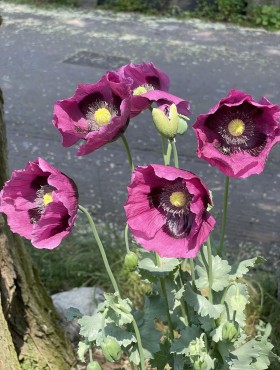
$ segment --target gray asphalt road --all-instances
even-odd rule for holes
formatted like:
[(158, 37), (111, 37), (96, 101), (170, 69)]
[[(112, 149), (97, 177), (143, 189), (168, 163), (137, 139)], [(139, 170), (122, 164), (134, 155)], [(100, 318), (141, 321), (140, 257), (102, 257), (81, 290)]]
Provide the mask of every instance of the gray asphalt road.
[[(60, 136), (51, 122), (54, 101), (72, 96), (78, 83), (95, 83), (108, 69), (114, 69), (127, 62), (152, 61), (169, 75), (171, 80), (171, 92), (190, 101), (192, 111), (191, 124), (199, 113), (205, 113), (233, 87), (251, 94), (257, 99), (264, 95), (274, 103), (280, 104), (280, 34), (219, 24), (212, 24), (199, 21), (188, 21), (95, 11), (38, 10), (30, 7), (1, 3), (0, 8), (4, 23), (0, 31), (0, 85), (4, 92), (9, 148), (10, 169), (23, 168), (26, 162), (41, 156), (74, 179), (78, 184), (80, 191), (80, 204), (94, 204), (97, 220), (121, 223), (124, 219), (122, 207), (126, 197), (126, 188), (130, 175), (122, 142), (116, 142), (85, 157), (75, 157), (75, 148), (63, 148), (60, 144)], [(280, 194), (280, 144), (271, 153), (264, 172), (259, 176), (252, 176), (245, 180), (232, 180), (230, 187), (230, 203), (227, 236), (231, 248), (236, 247), (240, 242), (251, 243), (277, 264), (280, 258)], [(216, 169), (212, 169), (203, 161), (196, 157), (196, 141), (191, 128), (188, 135), (177, 140), (181, 167), (190, 170), (200, 176), (213, 191), (216, 215), (218, 220), (223, 194), (223, 176)], [(126, 133), (131, 145), (135, 164), (161, 163), (160, 140), (151, 123), (149, 114), (144, 114), (132, 121)]]

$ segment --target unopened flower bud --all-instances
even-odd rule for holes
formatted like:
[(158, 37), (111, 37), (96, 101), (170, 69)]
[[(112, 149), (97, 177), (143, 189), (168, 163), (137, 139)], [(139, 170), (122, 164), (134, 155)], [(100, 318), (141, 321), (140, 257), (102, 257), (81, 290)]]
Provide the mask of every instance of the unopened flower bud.
[(240, 331), (239, 325), (237, 323), (227, 322), (226, 322), (223, 327), (222, 332), (222, 338), (230, 342), (236, 342), (234, 341), (238, 338)]
[(102, 369), (98, 362), (96, 361), (92, 361), (94, 362), (89, 363), (87, 366), (86, 370), (102, 370)]
[(196, 338), (196, 339), (191, 341), (188, 348), (189, 350), (189, 355), (192, 356), (201, 356), (205, 351), (205, 346), (204, 342), (202, 338)]
[(124, 260), (124, 266), (130, 271), (134, 271), (136, 269), (138, 262), (138, 258), (137, 254), (131, 251), (127, 253)]
[(164, 136), (169, 139), (173, 139), (176, 135), (178, 130), (179, 118), (176, 105), (172, 104), (165, 112), (161, 109), (155, 108), (152, 111), (152, 115), (154, 123), (158, 131)]
[(202, 359), (198, 359), (200, 360), (196, 360), (193, 365), (193, 369), (196, 370), (207, 370), (208, 366), (206, 362)]
[(187, 120), (190, 120), (187, 117), (179, 114), (178, 125), (177, 134), (183, 135), (187, 130), (188, 129), (188, 125)]
[(121, 356), (121, 347), (117, 341), (113, 338), (107, 338), (101, 347), (105, 358), (105, 359), (111, 362), (114, 362), (119, 360)]

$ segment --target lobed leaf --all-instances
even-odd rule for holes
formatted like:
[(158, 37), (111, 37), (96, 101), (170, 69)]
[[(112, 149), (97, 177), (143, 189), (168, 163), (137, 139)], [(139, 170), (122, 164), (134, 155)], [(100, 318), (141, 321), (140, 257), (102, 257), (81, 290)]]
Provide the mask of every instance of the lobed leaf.
[[(229, 283), (229, 274), (228, 274), (231, 270), (231, 268), (226, 260), (222, 260), (218, 255), (216, 256), (212, 256), (212, 272), (213, 280), (212, 289), (217, 292), (223, 290)], [(196, 267), (196, 270), (199, 276), (196, 280), (196, 284), (197, 288), (202, 289), (208, 288), (209, 286), (208, 274), (207, 267), (204, 263), (201, 255), (199, 259), (199, 263)]]
[(265, 259), (259, 256), (246, 260), (239, 263), (234, 264), (231, 269), (230, 276), (229, 275), (230, 280), (235, 280), (242, 277), (248, 272), (251, 267), (253, 267), (257, 264), (262, 263), (266, 260)]
[(225, 308), (224, 305), (220, 304), (212, 304), (208, 299), (203, 296), (200, 295), (193, 292), (192, 288), (188, 285), (186, 285), (185, 295), (185, 299), (190, 306), (194, 308), (194, 310), (198, 312), (198, 314), (202, 316), (203, 317), (208, 316), (211, 318), (217, 319), (221, 314)]
[(89, 316), (86, 315), (79, 319), (78, 322), (80, 326), (80, 335), (84, 337), (89, 341), (95, 341), (98, 335), (98, 332), (101, 330), (102, 326), (102, 314), (100, 313), (96, 313), (95, 315)]

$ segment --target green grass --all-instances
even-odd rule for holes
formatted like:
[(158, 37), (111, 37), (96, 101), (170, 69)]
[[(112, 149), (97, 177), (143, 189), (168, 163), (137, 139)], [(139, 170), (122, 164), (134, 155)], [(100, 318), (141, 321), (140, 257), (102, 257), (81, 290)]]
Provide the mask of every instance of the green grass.
[[(39, 272), (42, 280), (47, 289), (51, 294), (56, 292), (68, 290), (74, 287), (98, 285), (106, 290), (110, 289), (110, 281), (106, 273), (100, 253), (96, 243), (92, 235), (88, 229), (85, 233), (80, 233), (78, 224), (70, 236), (63, 241), (59, 247), (52, 250), (43, 249), (41, 250), (32, 247), (30, 243), (26, 241), (26, 245)], [(125, 248), (122, 233), (112, 226), (107, 226), (106, 229), (102, 227), (98, 228), (101, 235), (110, 265), (116, 275), (118, 275), (122, 269), (123, 260), (125, 252)]]

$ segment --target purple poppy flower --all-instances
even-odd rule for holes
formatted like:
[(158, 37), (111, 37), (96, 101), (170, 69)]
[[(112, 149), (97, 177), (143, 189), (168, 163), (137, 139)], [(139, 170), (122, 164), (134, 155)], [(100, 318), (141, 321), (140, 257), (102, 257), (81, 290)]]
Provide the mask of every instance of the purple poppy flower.
[(130, 84), (121, 78), (115, 72), (109, 72), (102, 77), (100, 81), (95, 84), (80, 84), (77, 89), (73, 97), (63, 100), (57, 101), (54, 107), (54, 112), (53, 123), (61, 133), (63, 146), (68, 147), (73, 145), (81, 139), (87, 141), (77, 149), (77, 155), (80, 156), (88, 154), (108, 143), (116, 140), (121, 136), (128, 127), (131, 103), (131, 95)]
[(39, 158), (33, 162), (29, 162), (23, 170), (17, 170), (13, 172), (11, 179), (7, 181), (0, 193), (0, 212), (6, 213), (9, 226), (12, 231), (30, 240), (33, 245), (38, 248), (43, 248), (52, 249), (58, 246), (62, 240), (70, 233), (77, 215), (78, 203), (78, 194), (76, 186), (72, 180), (54, 168), (44, 160)]
[(212, 203), (210, 197), (209, 192), (203, 182), (196, 176), (190, 172), (178, 169), (173, 167), (153, 164), (145, 167), (137, 167), (132, 175), (132, 181), (128, 188), (128, 197), (125, 207), (128, 225), (137, 242), (143, 246), (146, 250), (151, 250), (156, 252), (162, 257), (185, 258), (190, 258), (196, 256), (202, 244), (208, 237), (215, 224), (214, 218), (208, 213), (207, 209), (208, 205)]
[(179, 98), (167, 92), (169, 88), (169, 78), (164, 72), (155, 67), (153, 63), (134, 64), (129, 64), (120, 68), (117, 72), (122, 78), (126, 78), (131, 80), (131, 87), (133, 96), (130, 117), (133, 118), (143, 111), (149, 108), (154, 101), (159, 107), (165, 105), (171, 105), (173, 102), (177, 107), (178, 113), (185, 115), (189, 115), (189, 102)]
[(197, 136), (198, 146), (197, 153), (199, 157), (204, 159), (213, 166), (217, 166), (225, 175), (238, 178), (245, 178), (253, 174), (259, 174), (264, 170), (265, 163), (270, 151), (275, 144), (280, 141), (280, 127), (278, 121), (280, 114), (280, 107), (269, 102), (266, 98), (262, 98), (258, 103), (251, 96), (237, 90), (231, 90), (228, 95), (224, 98), (207, 113), (209, 114), (203, 114), (198, 117), (193, 127)]

